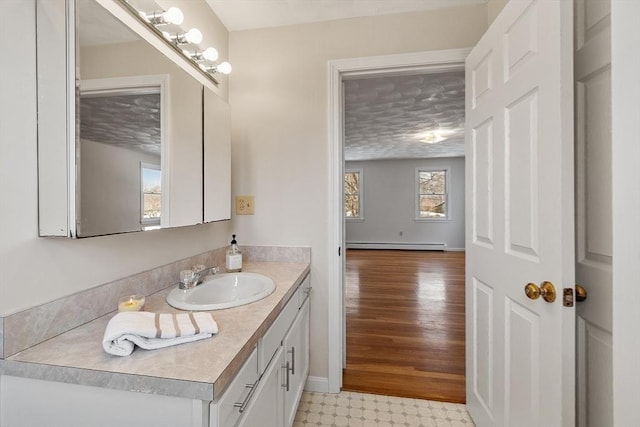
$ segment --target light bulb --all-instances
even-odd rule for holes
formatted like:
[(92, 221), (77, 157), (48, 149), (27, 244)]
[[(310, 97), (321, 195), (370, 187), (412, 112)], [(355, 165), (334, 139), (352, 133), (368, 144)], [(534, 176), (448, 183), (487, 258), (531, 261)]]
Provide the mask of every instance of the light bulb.
[(232, 70), (231, 64), (230, 63), (225, 61), (225, 62), (220, 63), (216, 68), (219, 73), (227, 75), (230, 74)]
[(163, 13), (163, 17), (166, 22), (169, 23), (177, 25), (183, 24), (182, 23), (184, 19), (184, 16), (182, 12), (179, 8), (175, 7), (170, 7), (168, 10)]
[(202, 57), (207, 60), (212, 62), (217, 60), (219, 55), (217, 50), (212, 47), (208, 48), (202, 52)]
[(197, 29), (195, 28), (191, 28), (185, 35), (185, 40), (189, 43), (194, 44), (198, 44), (201, 42), (203, 37), (201, 32)]

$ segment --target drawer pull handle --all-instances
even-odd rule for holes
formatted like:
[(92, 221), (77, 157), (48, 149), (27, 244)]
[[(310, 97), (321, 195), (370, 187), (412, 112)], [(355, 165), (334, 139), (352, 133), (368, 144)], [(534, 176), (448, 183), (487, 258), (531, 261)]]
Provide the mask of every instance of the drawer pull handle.
[(288, 392), (290, 389), (290, 363), (287, 361), (285, 365), (281, 367), (283, 368), (281, 369), (285, 369), (286, 375), (286, 380), (285, 384), (282, 384), (282, 387)]
[(303, 291), (306, 296), (305, 296), (303, 301), (300, 304), (298, 308), (300, 309), (304, 304), (310, 297), (310, 295), (312, 288), (310, 287)]
[(290, 371), (291, 369), (291, 375), (295, 375), (295, 348), (296, 347), (292, 346), (288, 353), (291, 354), (291, 366)]
[(239, 408), (239, 413), (243, 413), (246, 409), (247, 404), (248, 404), (252, 397), (257, 387), (258, 383), (260, 379), (258, 378), (255, 382), (254, 384), (247, 384), (244, 386), (250, 390), (243, 402), (238, 402), (234, 403), (233, 407)]

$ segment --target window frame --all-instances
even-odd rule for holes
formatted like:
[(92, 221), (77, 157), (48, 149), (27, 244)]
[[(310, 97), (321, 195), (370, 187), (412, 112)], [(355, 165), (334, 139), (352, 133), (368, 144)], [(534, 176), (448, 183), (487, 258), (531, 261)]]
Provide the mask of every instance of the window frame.
[[(419, 222), (443, 222), (451, 220), (451, 211), (450, 202), (451, 176), (449, 167), (415, 167), (414, 182), (414, 221)], [(444, 217), (433, 217), (429, 218), (420, 216), (420, 172), (444, 172), (445, 176), (444, 183), (444, 197), (446, 209)]]
[(157, 165), (148, 163), (140, 162), (140, 166), (139, 170), (140, 176), (140, 224), (146, 229), (152, 229), (146, 227), (156, 227), (161, 225), (162, 209), (162, 204), (164, 201), (162, 197), (163, 191), (163, 187), (161, 183), (161, 186), (160, 196), (161, 202), (161, 216), (152, 218), (144, 218), (144, 169), (156, 170), (161, 173), (161, 181), (162, 183), (162, 170), (161, 165)]
[[(364, 192), (363, 169), (361, 168), (345, 168), (343, 175), (343, 201), (342, 205), (343, 209), (343, 215), (346, 221), (351, 222), (360, 222), (364, 221)], [(349, 173), (359, 173), (358, 186), (358, 208), (359, 216), (355, 217), (347, 216), (345, 211), (346, 195), (344, 183), (345, 181), (345, 175)]]

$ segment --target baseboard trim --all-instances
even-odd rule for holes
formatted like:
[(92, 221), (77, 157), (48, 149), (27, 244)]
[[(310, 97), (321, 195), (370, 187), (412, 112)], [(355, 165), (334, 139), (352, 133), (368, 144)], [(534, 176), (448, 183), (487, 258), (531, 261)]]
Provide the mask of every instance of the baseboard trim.
[(443, 251), (448, 250), (446, 243), (396, 243), (374, 242), (346, 242), (347, 249), (384, 249), (407, 250), (436, 250)]
[(465, 248), (446, 248), (445, 251), (450, 252), (465, 252)]
[(304, 390), (311, 392), (316, 392), (329, 393), (329, 383), (328, 378), (322, 377), (308, 376), (307, 379)]

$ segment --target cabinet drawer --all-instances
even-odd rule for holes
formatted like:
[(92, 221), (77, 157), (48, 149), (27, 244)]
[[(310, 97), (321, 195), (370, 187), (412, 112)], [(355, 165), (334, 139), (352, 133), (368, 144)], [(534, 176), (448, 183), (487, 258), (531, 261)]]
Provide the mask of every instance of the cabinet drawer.
[(258, 373), (262, 374), (266, 368), (269, 362), (281, 344), (284, 337), (287, 331), (295, 318), (299, 308), (299, 303), (301, 288), (299, 287), (278, 317), (265, 334), (259, 341), (258, 346)]
[(257, 349), (254, 349), (250, 356), (234, 379), (229, 385), (227, 389), (219, 400), (211, 403), (211, 427), (227, 427), (234, 426), (244, 411), (252, 396), (258, 384), (259, 378), (257, 371)]

